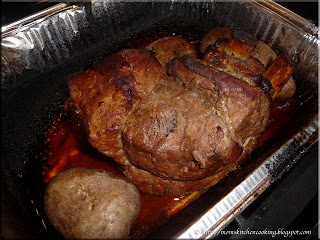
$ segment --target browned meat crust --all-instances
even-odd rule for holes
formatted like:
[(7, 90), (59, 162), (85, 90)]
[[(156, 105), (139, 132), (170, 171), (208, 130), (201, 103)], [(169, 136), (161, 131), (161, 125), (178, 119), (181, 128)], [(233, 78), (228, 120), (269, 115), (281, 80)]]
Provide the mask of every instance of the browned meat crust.
[(264, 77), (270, 80), (275, 91), (274, 96), (274, 97), (281, 92), (282, 89), (286, 84), (290, 78), (293, 72), (294, 68), (293, 64), (290, 62), (289, 58), (286, 54), (282, 53), (283, 54), (280, 54), (266, 71), (264, 74)]
[(247, 138), (258, 135), (265, 127), (269, 118), (270, 104), (270, 98), (265, 94), (261, 88), (252, 86), (245, 82), (226, 73), (225, 73), (206, 65), (199, 60), (195, 60), (189, 56), (185, 56), (174, 61), (170, 69), (170, 73), (183, 81), (188, 88), (195, 90), (209, 103), (215, 107), (217, 113), (223, 120), (233, 137), (242, 145), (243, 145)]
[[(264, 68), (260, 62), (250, 56), (255, 43), (251, 44), (251, 39), (235, 39), (232, 35), (228, 55), (223, 44), (211, 49), (203, 61), (194, 59), (196, 54), (191, 44), (180, 38), (172, 37), (161, 39), (148, 46), (154, 51), (132, 49), (122, 51), (96, 64), (93, 70), (73, 76), (70, 82), (71, 96), (84, 121), (90, 143), (101, 152), (123, 165), (125, 175), (143, 192), (160, 195), (165, 194), (180, 195), (210, 187), (214, 185), (229, 172), (234, 169), (255, 149), (257, 136), (263, 131), (268, 121), (270, 108), (270, 96), (263, 91), (254, 80), (255, 75), (262, 76)], [(234, 47), (242, 44), (248, 45), (245, 51)], [(218, 33), (229, 37), (229, 30)], [(225, 65), (224, 60), (230, 61)], [(213, 55), (219, 53), (218, 58)]]
[(123, 138), (124, 148), (132, 164), (137, 167), (145, 170), (155, 175), (166, 179), (185, 180), (197, 180), (205, 178), (220, 171), (230, 165), (239, 157), (242, 152), (242, 148), (229, 136), (228, 131), (222, 120), (210, 109), (205, 106), (203, 99), (200, 98), (196, 92), (188, 90), (173, 81), (168, 79), (167, 81), (157, 85), (152, 93), (148, 98), (144, 99), (130, 116), (123, 130)]
[(189, 181), (169, 180), (155, 175), (147, 171), (138, 168), (134, 166), (125, 166), (124, 173), (129, 180), (141, 191), (146, 193), (158, 195), (167, 195), (180, 196), (196, 191), (208, 188), (215, 185), (231, 171), (236, 169), (248, 156), (246, 152), (243, 152), (239, 158), (231, 164), (226, 166), (210, 176), (199, 180)]
[(200, 52), (203, 54), (207, 51), (210, 46), (215, 44), (215, 43), (219, 38), (222, 39), (227, 39), (231, 36), (232, 32), (232, 29), (230, 28), (225, 28), (221, 27), (223, 28), (217, 28), (210, 30), (202, 40), (200, 44)]
[(151, 51), (131, 49), (122, 51), (98, 63), (95, 67), (95, 71), (90, 71), (73, 75), (69, 83), (71, 96), (84, 121), (88, 135), (89, 142), (102, 153), (113, 158), (119, 163), (125, 165), (130, 164), (124, 154), (121, 139), (121, 130), (127, 119), (128, 115), (138, 100), (145, 98), (164, 74), (161, 66)]
[(234, 30), (236, 31), (232, 31), (232, 33), (226, 44), (225, 49), (226, 53), (231, 56), (232, 56), (241, 60), (246, 60), (248, 59), (258, 43), (257, 39), (252, 36), (252, 35), (242, 31), (240, 31)]
[(256, 86), (258, 81), (259, 81), (263, 74), (265, 69), (263, 64), (260, 61), (253, 57), (250, 57), (244, 61), (235, 58), (225, 53), (225, 49), (226, 41), (225, 39), (219, 39), (215, 46), (210, 49), (206, 54), (202, 60), (208, 65), (225, 72), (236, 77), (241, 79), (247, 82), (251, 85)]
[[(207, 64), (230, 74), (247, 82), (251, 85), (261, 87), (273, 97), (273, 101), (283, 101), (292, 97), (296, 90), (295, 80), (291, 76), (294, 68), (292, 62), (282, 53), (277, 57), (276, 53), (266, 44), (256, 39), (251, 35), (242, 31), (233, 31), (229, 28), (217, 28), (210, 31), (202, 40), (200, 44), (200, 49), (202, 54), (206, 54), (203, 59)], [(267, 69), (265, 73), (265, 68)]]
[(156, 57), (162, 66), (166, 68), (171, 62), (173, 58), (179, 58), (183, 56), (188, 54), (192, 54), (196, 59), (197, 55), (197, 52), (192, 44), (188, 41), (179, 37), (175, 37), (171, 36), (169, 37), (165, 37), (153, 42), (148, 47), (147, 45), (147, 49), (154, 51)]
[(128, 167), (124, 172), (126, 176), (140, 191), (145, 192), (150, 194), (161, 195), (168, 195), (179, 196), (196, 191), (202, 189), (208, 188), (214, 185), (222, 179), (231, 170), (228, 168), (224, 168), (222, 171), (210, 176), (210, 177), (195, 181), (179, 181), (169, 180), (162, 178), (156, 176), (146, 171), (140, 169), (133, 166)]

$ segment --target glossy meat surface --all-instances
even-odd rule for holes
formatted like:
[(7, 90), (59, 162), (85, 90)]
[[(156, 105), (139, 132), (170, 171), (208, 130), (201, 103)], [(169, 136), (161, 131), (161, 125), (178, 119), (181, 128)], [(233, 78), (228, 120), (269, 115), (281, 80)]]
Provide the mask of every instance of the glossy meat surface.
[(204, 62), (208, 64), (208, 65), (225, 72), (229, 74), (247, 82), (251, 85), (256, 86), (258, 81), (260, 80), (259, 77), (262, 77), (265, 69), (263, 64), (260, 61), (253, 57), (249, 57), (246, 61), (240, 60), (229, 55), (225, 53), (225, 48), (226, 42), (220, 39), (215, 46), (210, 49), (206, 54), (203, 59)]
[[(93, 70), (74, 75), (70, 81), (71, 97), (84, 122), (90, 144), (102, 153), (120, 163), (127, 178), (134, 183), (141, 192), (160, 195), (182, 195), (213, 186), (229, 172), (233, 170), (255, 149), (257, 137), (265, 128), (269, 117), (270, 107), (270, 96), (253, 81), (246, 81), (253, 79), (255, 75), (262, 75), (264, 71), (263, 64), (249, 56), (246, 60), (235, 58), (225, 53), (224, 48), (216, 48), (215, 51), (221, 53), (219, 60), (214, 56), (212, 48), (203, 60), (196, 59), (197, 54), (192, 45), (185, 40), (175, 37), (167, 37), (156, 41), (147, 47), (152, 50), (142, 49), (132, 49), (124, 50), (95, 64)], [(214, 64), (222, 59), (227, 59), (229, 63)], [(238, 51), (232, 43), (228, 51)], [(222, 34), (230, 35), (228, 31)], [(241, 52), (242, 58), (246, 54)], [(234, 38), (233, 43), (238, 41)]]
[(153, 42), (148, 47), (147, 45), (147, 49), (154, 51), (156, 57), (162, 66), (166, 68), (171, 62), (173, 58), (179, 58), (184, 56), (185, 55), (192, 54), (196, 59), (197, 55), (197, 52), (195, 48), (191, 43), (186, 40), (179, 37), (169, 36), (171, 37), (165, 37)]
[(124, 154), (121, 139), (121, 130), (130, 112), (139, 100), (145, 98), (164, 74), (161, 66), (155, 58), (152, 52), (145, 50), (139, 50), (133, 49), (122, 51), (98, 63), (95, 67), (94, 71), (89, 71), (77, 74), (72, 77), (69, 84), (71, 96), (85, 123), (89, 141), (94, 147), (107, 156), (112, 157), (119, 163), (125, 165), (130, 164)]
[(261, 88), (252, 86), (245, 82), (226, 73), (206, 65), (199, 60), (195, 60), (188, 55), (173, 62), (169, 72), (184, 82), (187, 87), (198, 92), (205, 100), (215, 108), (216, 112), (223, 120), (232, 136), (242, 145), (244, 144), (247, 138), (258, 135), (265, 127), (268, 120), (270, 108), (270, 102), (269, 97), (265, 94)]
[(182, 85), (171, 79), (166, 80), (168, 81), (160, 82), (149, 96), (149, 97), (140, 102), (138, 107), (131, 113), (123, 130), (123, 138), (124, 148), (132, 164), (137, 167), (145, 170), (155, 175), (166, 179), (183, 180), (198, 180), (207, 177), (220, 171), (229, 164), (234, 162), (241, 154), (242, 148), (229, 136), (228, 131), (222, 120), (211, 109), (206, 107), (204, 100), (200, 98), (196, 92), (185, 89)]

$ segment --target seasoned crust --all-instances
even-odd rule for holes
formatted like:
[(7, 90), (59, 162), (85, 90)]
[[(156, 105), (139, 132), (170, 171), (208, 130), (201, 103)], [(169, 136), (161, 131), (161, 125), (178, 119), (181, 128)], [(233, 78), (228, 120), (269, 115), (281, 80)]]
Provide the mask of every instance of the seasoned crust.
[(270, 105), (270, 98), (258, 87), (251, 86), (247, 83), (226, 73), (225, 73), (206, 65), (199, 60), (195, 60), (191, 57), (185, 56), (174, 61), (171, 66), (170, 73), (184, 82), (187, 87), (198, 92), (200, 96), (215, 107), (217, 113), (223, 120), (234, 139), (242, 145), (248, 137), (259, 135), (266, 125), (269, 117)]
[(152, 53), (146, 50), (128, 49), (130, 50), (124, 50), (102, 61), (98, 62), (95, 66), (95, 70), (77, 74), (71, 77), (69, 84), (71, 97), (80, 113), (85, 124), (85, 127), (88, 134), (88, 138), (91, 145), (107, 156), (112, 157), (119, 163), (125, 165), (129, 163), (123, 151), (121, 136), (121, 130), (130, 112), (141, 98), (146, 97), (163, 75), (163, 69)]
[[(206, 55), (203, 60), (212, 66), (218, 69), (226, 72), (234, 76), (238, 77), (252, 85), (256, 85), (255, 80), (258, 86), (265, 86), (266, 78), (258, 78), (264, 74), (265, 69), (268, 69), (277, 57), (276, 53), (266, 44), (263, 42), (255, 40), (253, 36), (241, 31), (234, 31), (230, 28), (217, 28), (210, 31), (202, 40), (200, 44), (201, 54)], [(270, 93), (273, 97), (273, 101), (284, 101), (290, 99), (294, 94), (296, 90), (296, 86), (295, 81), (292, 76), (288, 79), (285, 78), (281, 79), (286, 69), (285, 65), (277, 67), (278, 74), (267, 81), (280, 82), (274, 78), (280, 78), (281, 84), (274, 84), (268, 83), (268, 85), (275, 86), (276, 89), (271, 90)], [(221, 46), (213, 48), (211, 47), (218, 44), (221, 44), (218, 42), (226, 42), (221, 50)], [(289, 74), (292, 74), (292, 71), (288, 70)], [(260, 66), (261, 62), (265, 67)]]
[(294, 70), (294, 67), (289, 58), (286, 54), (282, 53), (277, 56), (277, 57), (272, 64), (268, 67), (263, 76), (268, 79), (269, 79), (272, 84), (273, 88), (275, 91), (273, 97), (275, 97), (281, 92), (283, 88), (291, 77), (292, 74)]
[(250, 34), (247, 33), (242, 31), (236, 30), (234, 30), (228, 40), (226, 44), (225, 49), (226, 54), (227, 54), (241, 60), (247, 60), (250, 56), (256, 46), (258, 42), (258, 40)]
[(237, 59), (225, 53), (225, 48), (227, 41), (224, 39), (219, 39), (213, 47), (211, 47), (209, 51), (207, 51), (203, 59), (206, 64), (229, 74), (238, 78), (248, 83), (253, 86), (257, 86), (258, 84), (259, 78), (261, 78), (265, 70), (264, 65), (257, 59), (253, 57), (249, 57), (245, 61)]
[(127, 164), (125, 159), (121, 159), (121, 154), (117, 153), (122, 150), (122, 144), (118, 136), (122, 127), (126, 120), (126, 116), (131, 109), (134, 102), (134, 98), (127, 98), (121, 91), (117, 90), (115, 85), (111, 82), (107, 81), (102, 75), (94, 71), (90, 71), (78, 74), (73, 76), (70, 82), (70, 93), (76, 107), (80, 112), (88, 135), (88, 139), (91, 145), (107, 156), (114, 157), (116, 161), (122, 164)]
[(158, 81), (160, 81), (165, 73), (155, 56), (153, 52), (146, 49), (125, 49), (113, 55), (109, 58), (103, 60), (95, 64), (95, 70), (103, 75), (107, 79), (116, 85), (116, 89), (121, 89), (125, 95), (129, 98), (131, 97), (140, 99), (146, 97), (151, 91)]
[(231, 164), (239, 157), (242, 152), (242, 148), (230, 137), (226, 128), (222, 120), (210, 109), (205, 106), (203, 99), (200, 98), (196, 92), (185, 89), (182, 85), (177, 83), (169, 79), (162, 84), (158, 84), (150, 96), (140, 103), (129, 117), (122, 133), (123, 146), (132, 164), (137, 167), (145, 170), (155, 175), (166, 179), (185, 180), (196, 180), (205, 178), (217, 172)]

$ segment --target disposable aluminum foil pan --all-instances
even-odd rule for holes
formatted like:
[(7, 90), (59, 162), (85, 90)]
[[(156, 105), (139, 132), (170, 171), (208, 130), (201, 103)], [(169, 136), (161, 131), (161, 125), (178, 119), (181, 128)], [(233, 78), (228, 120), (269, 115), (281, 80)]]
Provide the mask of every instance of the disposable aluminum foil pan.
[[(285, 172), (289, 170), (318, 140), (318, 28), (311, 23), (271, 1), (212, 2), (208, 1), (180, 2), (156, 2), (152, 1), (140, 2), (95, 1), (80, 4), (61, 4), (2, 28), (1, 56), (2, 72), (2, 116), (1, 127), (3, 148), (1, 154), (4, 174), (10, 188), (22, 204), (29, 204), (25, 197), (25, 177), (29, 165), (36, 160), (29, 152), (41, 137), (52, 120), (52, 111), (68, 97), (67, 79), (69, 75), (89, 66), (95, 61), (132, 45), (125, 45), (141, 33), (163, 25), (162, 30), (176, 24), (181, 27), (181, 31), (192, 28), (197, 37), (201, 36), (199, 29), (204, 33), (215, 27), (229, 27), (242, 30), (252, 34), (275, 50), (285, 51), (294, 59), (296, 67), (295, 76), (299, 106), (297, 113), (286, 128), (291, 130), (282, 135), (275, 141), (256, 153), (238, 170), (230, 174), (170, 221), (169, 226), (156, 230), (155, 237), (171, 237), (180, 239), (193, 238), (208, 238), (215, 235), (240, 213)], [(170, 34), (179, 34), (179, 28), (172, 30)]]

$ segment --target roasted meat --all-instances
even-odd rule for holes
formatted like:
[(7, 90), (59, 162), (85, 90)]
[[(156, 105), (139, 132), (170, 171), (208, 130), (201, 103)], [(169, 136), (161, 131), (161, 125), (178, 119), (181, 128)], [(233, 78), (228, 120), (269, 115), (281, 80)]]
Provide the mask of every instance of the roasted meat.
[(240, 155), (242, 151), (241, 147), (230, 136), (226, 127), (221, 118), (216, 115), (214, 111), (206, 106), (203, 99), (199, 97), (197, 93), (184, 88), (181, 84), (176, 83), (172, 80), (168, 80), (163, 83), (159, 83), (149, 97), (140, 102), (135, 111), (131, 113), (123, 130), (123, 138), (124, 148), (132, 164), (136, 167), (147, 171), (155, 175), (166, 179), (183, 180), (198, 180), (209, 176), (220, 171), (229, 164), (234, 162)]
[(230, 28), (225, 28), (221, 27), (223, 28), (217, 28), (210, 30), (202, 40), (200, 44), (200, 50), (201, 54), (205, 54), (211, 45), (212, 45), (219, 39), (229, 39), (232, 33), (232, 29)]
[[(273, 75), (274, 78), (279, 78), (277, 79), (281, 81), (274, 81), (274, 86), (276, 85), (275, 82), (281, 83), (282, 86), (279, 88), (278, 86), (278, 92), (275, 92), (277, 93), (273, 95), (273, 100), (276, 101), (285, 101), (291, 98), (295, 94), (296, 90), (296, 86), (295, 81), (292, 76), (286, 81), (286, 77), (281, 75), (283, 74), (279, 72), (283, 72), (288, 71), (288, 68), (291, 68), (291, 72), (293, 70), (291, 61), (286, 56), (286, 62), (283, 62), (282, 65), (278, 65), (278, 69), (279, 68), (283, 68), (282, 70), (280, 69), (279, 70), (277, 74)], [(276, 53), (266, 44), (260, 41), (252, 53), (252, 57), (256, 58), (257, 59), (263, 64), (266, 69), (269, 69), (270, 65), (273, 64), (277, 57)], [(276, 79), (269, 78), (271, 82)], [(276, 76), (276, 75), (280, 75), (281, 76)], [(283, 81), (282, 83), (280, 82)]]
[(225, 72), (236, 77), (241, 79), (247, 82), (253, 86), (259, 85), (259, 81), (261, 81), (261, 77), (265, 71), (265, 67), (260, 61), (253, 57), (248, 57), (247, 61), (240, 60), (229, 55), (225, 52), (227, 43), (226, 39), (219, 39), (215, 44), (206, 54), (202, 60), (208, 65)]
[(277, 54), (266, 44), (260, 41), (258, 41), (251, 35), (242, 31), (234, 31), (230, 28), (217, 28), (210, 31), (202, 40), (200, 44), (200, 48), (201, 52), (204, 56), (203, 60), (209, 65), (243, 80), (254, 86), (258, 85), (268, 92), (272, 96), (274, 101), (285, 101), (291, 98), (294, 94), (296, 90), (295, 80), (291, 76), (293, 72), (293, 65), (288, 57), (284, 57), (286, 54), (280, 54), (277, 60)]
[[(102, 153), (113, 158), (122, 165), (124, 174), (143, 192), (160, 195), (181, 195), (213, 186), (228, 173), (239, 166), (257, 146), (257, 139), (268, 123), (273, 93), (280, 92), (292, 72), (292, 66), (281, 59), (267, 65), (265, 61), (254, 56), (262, 53), (264, 48), (252, 36), (239, 32), (232, 32), (230, 28), (211, 31), (212, 35), (206, 36), (201, 44), (204, 58), (200, 60), (194, 46), (184, 39), (176, 37), (167, 37), (153, 42), (145, 49), (127, 49), (95, 64), (93, 70), (78, 74), (72, 77), (70, 83), (71, 97), (84, 122), (90, 143)], [(276, 69), (280, 60), (280, 69)]]
[(199, 60), (195, 60), (191, 57), (187, 55), (174, 61), (169, 71), (171, 75), (175, 76), (185, 83), (186, 87), (198, 92), (208, 105), (214, 108), (217, 115), (222, 118), (230, 133), (237, 142), (242, 145), (245, 143), (248, 138), (259, 135), (266, 125), (268, 120), (270, 108), (270, 102), (269, 98), (260, 87), (251, 86), (245, 82), (226, 73), (206, 65)]
[(159, 195), (167, 195), (180, 196), (199, 190), (208, 188), (216, 184), (232, 170), (234, 170), (228, 167), (222, 169), (222, 171), (216, 173), (206, 178), (200, 180), (188, 181), (184, 181), (170, 180), (154, 175), (147, 171), (138, 168), (133, 166), (127, 166), (124, 168), (124, 172), (128, 179), (142, 192), (150, 194)]
[(148, 49), (154, 51), (156, 57), (162, 66), (166, 68), (170, 64), (172, 59), (175, 58), (179, 58), (183, 56), (188, 54), (192, 54), (196, 59), (197, 55), (197, 52), (195, 48), (191, 43), (186, 40), (179, 37), (175, 37), (172, 36), (168, 37), (161, 38), (155, 41), (146, 47)]
[(281, 91), (285, 85), (286, 85), (292, 74), (294, 69), (294, 67), (292, 63), (291, 64), (289, 58), (286, 54), (282, 53), (281, 53), (266, 71), (263, 76), (271, 81), (273, 87), (275, 91), (273, 97), (277, 96)]
[(115, 159), (119, 163), (125, 165), (129, 163), (124, 153), (121, 138), (121, 130), (126, 121), (129, 114), (138, 101), (148, 95), (163, 75), (163, 71), (162, 67), (156, 59), (151, 51), (130, 49), (122, 51), (96, 64), (94, 71), (89, 71), (72, 76), (69, 84), (71, 96), (85, 124), (89, 142), (94, 147), (104, 154)]

